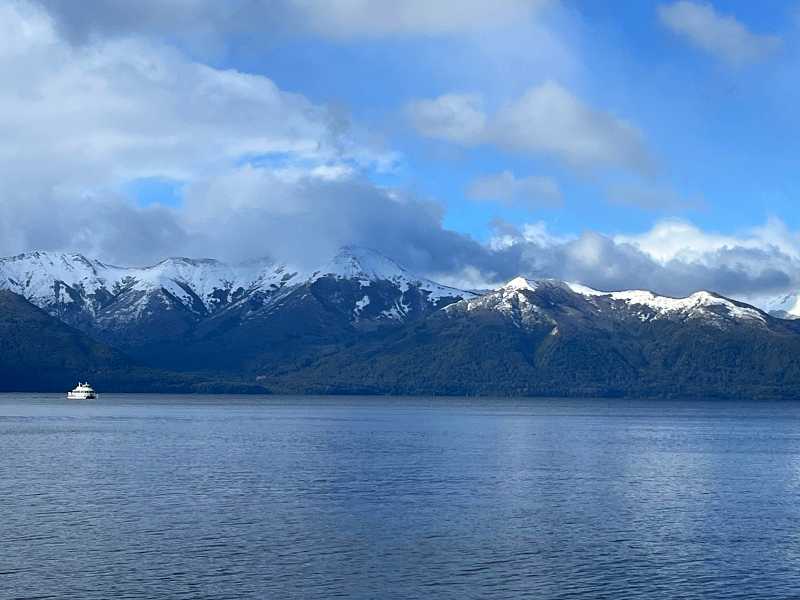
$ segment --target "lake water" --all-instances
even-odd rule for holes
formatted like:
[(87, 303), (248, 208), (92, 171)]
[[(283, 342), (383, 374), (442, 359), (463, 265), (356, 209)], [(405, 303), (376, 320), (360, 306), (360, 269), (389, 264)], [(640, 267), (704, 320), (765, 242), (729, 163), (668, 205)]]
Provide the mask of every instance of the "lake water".
[(382, 598), (797, 598), (800, 593), (800, 404), (541, 400), (131, 396), (106, 395), (100, 401), (70, 402), (51, 395), (0, 395), (0, 598)]

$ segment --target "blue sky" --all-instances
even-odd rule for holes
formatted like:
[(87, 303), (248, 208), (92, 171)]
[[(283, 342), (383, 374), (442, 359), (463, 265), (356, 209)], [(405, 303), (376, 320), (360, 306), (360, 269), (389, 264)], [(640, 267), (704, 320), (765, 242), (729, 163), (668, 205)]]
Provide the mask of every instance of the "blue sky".
[(237, 0), (145, 0), (131, 4), (112, 1), (11, 0), (0, 7), (0, 157), (0, 254), (40, 248), (79, 251), (117, 262), (146, 263), (168, 255), (214, 256), (233, 261), (262, 256), (299, 263), (321, 261), (340, 245), (355, 243), (377, 248), (423, 274), (461, 285), (490, 285), (516, 274), (569, 278), (600, 287), (646, 287), (678, 295), (704, 287), (752, 300), (794, 292), (800, 284), (800, 223), (794, 206), (800, 133), (798, 61), (799, 4), (775, 1), (767, 9), (752, 2), (688, 0), (581, 2), (573, 0)]
[[(224, 66), (262, 73), (285, 89), (302, 93), (317, 102), (341, 105), (403, 154), (397, 173), (370, 176), (381, 182), (408, 186), (447, 205), (446, 224), (481, 238), (489, 235), (487, 224), (496, 216), (517, 224), (533, 218), (546, 220), (556, 232), (567, 233), (586, 228), (607, 231), (638, 231), (664, 216), (677, 216), (722, 232), (733, 232), (778, 215), (793, 227), (798, 225), (793, 209), (795, 173), (792, 157), (797, 155), (800, 126), (796, 110), (796, 64), (797, 6), (792, 2), (766, 11), (749, 2), (719, 2), (713, 6), (721, 18), (734, 18), (755, 34), (781, 36), (781, 46), (763, 59), (738, 65), (696, 46), (663, 24), (657, 9), (666, 2), (568, 3), (549, 5), (530, 22), (480, 36), (480, 42), (451, 36), (444, 39), (330, 40), (308, 37), (281, 40), (263, 47), (241, 42), (221, 62)], [(508, 101), (530, 86), (551, 79), (572, 86), (586, 102), (614, 113), (639, 127), (658, 161), (657, 184), (670, 187), (687, 205), (642, 206), (614, 203), (592, 176), (572, 173), (544, 157), (520, 156), (488, 147), (452, 148), (419, 137), (403, 119), (403, 107), (418, 98), (433, 97), (453, 91), (483, 93), (492, 104)], [(519, 175), (555, 176), (563, 190), (563, 206), (536, 210), (468, 201), (463, 193), (473, 178), (508, 169)], [(541, 64), (534, 55), (541, 50), (535, 36), (545, 27), (569, 55), (551, 64)], [(510, 30), (521, 47), (511, 49), (491, 47)], [(488, 70), (472, 65), (470, 57), (483, 53)]]

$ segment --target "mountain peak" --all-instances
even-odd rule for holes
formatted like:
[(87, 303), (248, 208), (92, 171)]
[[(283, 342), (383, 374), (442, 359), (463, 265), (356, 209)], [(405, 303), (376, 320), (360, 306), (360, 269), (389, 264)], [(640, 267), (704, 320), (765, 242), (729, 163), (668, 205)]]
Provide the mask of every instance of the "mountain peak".
[(393, 260), (373, 249), (357, 246), (350, 245), (341, 247), (332, 260), (316, 273), (320, 276), (331, 275), (340, 278), (346, 278), (376, 280), (390, 280), (409, 275), (407, 271)]
[(534, 280), (530, 280), (522, 276), (518, 276), (502, 286), (502, 289), (513, 291), (535, 291), (539, 287), (539, 283)]
[(148, 268), (153, 268), (161, 266), (176, 265), (193, 267), (216, 266), (220, 266), (224, 264), (218, 260), (210, 258), (199, 258), (177, 257), (170, 257), (160, 261), (151, 267), (145, 267)]
[[(551, 288), (565, 288), (572, 289), (571, 285), (561, 280), (553, 278), (539, 278), (533, 279), (522, 276), (518, 276), (505, 284), (498, 289), (501, 291), (529, 291), (534, 292), (544, 287)], [(572, 291), (577, 291), (573, 289)]]
[(34, 250), (28, 252), (22, 253), (12, 256), (4, 257), (0, 260), (9, 262), (32, 261), (40, 261), (53, 262), (57, 261), (70, 262), (80, 262), (86, 264), (92, 264), (95, 262), (83, 255), (84, 254), (76, 253), (40, 250)]

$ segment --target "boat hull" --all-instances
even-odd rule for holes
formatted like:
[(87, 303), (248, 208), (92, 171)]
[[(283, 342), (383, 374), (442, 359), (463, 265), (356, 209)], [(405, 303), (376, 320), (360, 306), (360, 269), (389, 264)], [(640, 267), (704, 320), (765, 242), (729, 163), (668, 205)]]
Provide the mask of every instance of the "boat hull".
[(83, 400), (96, 399), (96, 393), (74, 392), (67, 392), (67, 399), (74, 400)]

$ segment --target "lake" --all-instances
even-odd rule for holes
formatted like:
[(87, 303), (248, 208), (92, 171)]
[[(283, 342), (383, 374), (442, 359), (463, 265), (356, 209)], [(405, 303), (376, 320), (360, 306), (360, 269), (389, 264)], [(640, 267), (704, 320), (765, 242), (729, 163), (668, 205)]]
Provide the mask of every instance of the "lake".
[(699, 598), (796, 598), (800, 589), (800, 403), (634, 401), (518, 399), (434, 399), (106, 395), (96, 401), (66, 401), (57, 395), (0, 395), (0, 598), (260, 598)]

